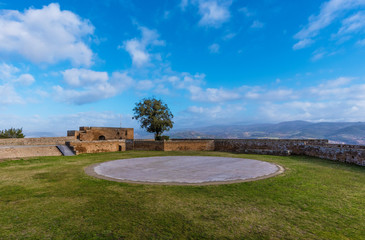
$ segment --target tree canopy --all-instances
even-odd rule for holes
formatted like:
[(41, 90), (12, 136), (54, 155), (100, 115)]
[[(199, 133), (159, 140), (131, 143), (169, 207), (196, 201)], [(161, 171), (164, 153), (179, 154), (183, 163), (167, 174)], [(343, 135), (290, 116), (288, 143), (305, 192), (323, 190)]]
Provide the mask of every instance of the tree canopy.
[(13, 128), (9, 128), (11, 129), (0, 130), (0, 138), (24, 138), (25, 136), (22, 131), (22, 128), (17, 128), (19, 129)]
[(134, 111), (134, 115), (133, 119), (138, 120), (141, 124), (141, 128), (148, 130), (146, 131), (155, 134), (155, 139), (159, 138), (164, 131), (169, 131), (173, 126), (173, 120), (172, 122), (173, 115), (167, 105), (160, 100), (153, 98), (146, 98), (138, 102), (133, 110)]

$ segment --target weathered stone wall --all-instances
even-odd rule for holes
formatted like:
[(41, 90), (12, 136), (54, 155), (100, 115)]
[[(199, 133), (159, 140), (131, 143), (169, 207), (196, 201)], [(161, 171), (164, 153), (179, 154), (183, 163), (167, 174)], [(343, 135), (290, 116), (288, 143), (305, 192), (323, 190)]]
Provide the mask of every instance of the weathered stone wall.
[(328, 143), (328, 140), (321, 140), (323, 139), (316, 140), (286, 139), (216, 139), (215, 142), (215, 151), (235, 152), (240, 153), (270, 154), (277, 155), (303, 154), (301, 146), (310, 144), (317, 145), (323, 145)]
[(164, 151), (214, 151), (214, 140), (192, 140), (194, 141), (188, 140), (173, 140), (171, 141), (165, 141), (164, 144)]
[(344, 145), (329, 144), (327, 145), (308, 145), (302, 146), (303, 155), (311, 156), (326, 159), (343, 162), (353, 163), (358, 165), (365, 166), (365, 150), (364, 146)]
[[(74, 131), (75, 133), (75, 138), (82, 141), (87, 141), (104, 140), (125, 139), (134, 139), (134, 129), (132, 128), (117, 128), (95, 127), (80, 127), (80, 131)], [(68, 131), (68, 134), (71, 134), (72, 131)]]
[(159, 141), (141, 140), (134, 140), (134, 144), (133, 148), (134, 150), (147, 151), (164, 151), (164, 141)]
[(126, 145), (125, 140), (107, 140), (105, 141), (74, 141), (66, 142), (66, 144), (76, 155), (84, 153), (92, 153), (107, 152), (126, 151)]
[(66, 141), (70, 141), (74, 139), (74, 137), (44, 137), (40, 138), (16, 138), (4, 139), (0, 139), (0, 146), (7, 146), (26, 145), (64, 145)]
[(0, 159), (13, 159), (30, 157), (47, 156), (62, 156), (61, 152), (60, 152), (56, 146), (40, 146), (32, 147), (34, 146), (29, 147), (27, 146), (21, 147), (17, 146), (19, 147), (4, 147), (0, 148)]

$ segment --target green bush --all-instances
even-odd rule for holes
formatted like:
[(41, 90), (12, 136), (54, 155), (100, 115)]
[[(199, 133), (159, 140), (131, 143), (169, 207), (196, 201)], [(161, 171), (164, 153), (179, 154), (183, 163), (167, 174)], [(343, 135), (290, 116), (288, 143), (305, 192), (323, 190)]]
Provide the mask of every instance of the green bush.
[(25, 136), (22, 131), (22, 128), (17, 128), (19, 129), (13, 128), (9, 128), (11, 129), (0, 130), (0, 138), (24, 138)]

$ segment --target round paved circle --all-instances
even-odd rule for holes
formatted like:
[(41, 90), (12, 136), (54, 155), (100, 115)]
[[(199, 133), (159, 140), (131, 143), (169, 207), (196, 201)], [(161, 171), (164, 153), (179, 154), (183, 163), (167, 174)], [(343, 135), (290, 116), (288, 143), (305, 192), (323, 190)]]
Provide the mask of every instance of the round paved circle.
[(282, 172), (283, 168), (277, 165), (270, 163), (256, 160), (237, 158), (192, 156), (168, 156), (166, 157), (153, 157), (126, 159), (110, 161), (88, 167), (86, 170), (87, 173), (93, 176), (105, 179), (117, 181), (169, 184), (209, 184), (246, 181), (255, 180), (270, 177), (278, 174)]

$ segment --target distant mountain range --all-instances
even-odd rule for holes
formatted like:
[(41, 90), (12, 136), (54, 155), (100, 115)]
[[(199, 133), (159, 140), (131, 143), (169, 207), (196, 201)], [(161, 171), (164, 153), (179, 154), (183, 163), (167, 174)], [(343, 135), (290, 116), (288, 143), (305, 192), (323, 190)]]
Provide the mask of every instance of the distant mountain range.
[(192, 129), (174, 130), (165, 134), (173, 138), (179, 138), (183, 139), (192, 138), (202, 139), (206, 138), (213, 139), (220, 138), (243, 139), (253, 138), (258, 139), (270, 138), (277, 139), (327, 139), (334, 143), (341, 143), (365, 145), (365, 122), (325, 122), (315, 123), (304, 121), (290, 121), (273, 124), (229, 125), (219, 125)]

